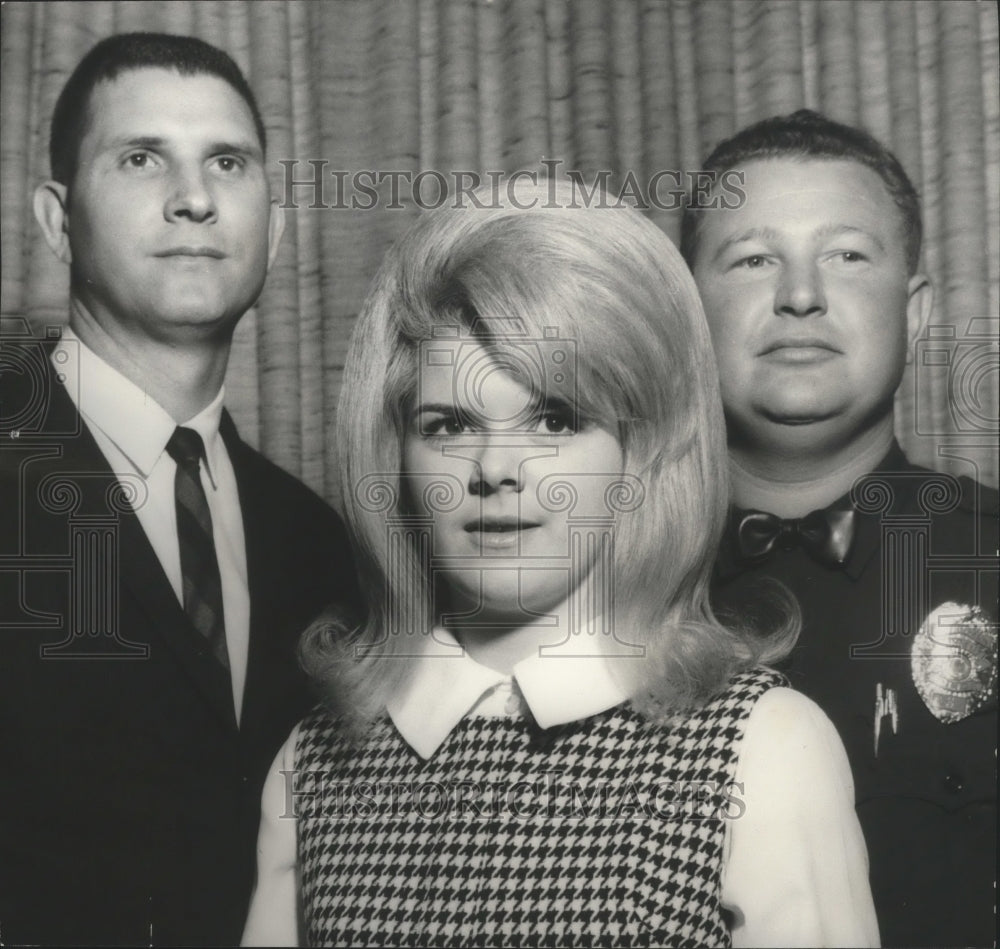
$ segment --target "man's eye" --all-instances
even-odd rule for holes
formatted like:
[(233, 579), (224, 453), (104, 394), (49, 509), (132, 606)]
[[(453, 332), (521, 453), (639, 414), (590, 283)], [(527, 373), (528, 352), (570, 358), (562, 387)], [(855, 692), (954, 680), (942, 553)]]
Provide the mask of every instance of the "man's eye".
[(237, 158), (233, 156), (219, 156), (215, 161), (218, 168), (224, 172), (230, 172), (235, 171), (242, 167), (242, 162)]
[(847, 263), (852, 263), (863, 262), (867, 259), (865, 255), (857, 251), (848, 250), (846, 251), (839, 252), (836, 256)]
[(735, 266), (738, 268), (749, 269), (759, 269), (766, 265), (768, 259), (762, 255), (751, 255), (736, 262)]
[(135, 152), (126, 156), (124, 163), (126, 167), (134, 169), (143, 169), (151, 167), (153, 163), (152, 156), (147, 152)]

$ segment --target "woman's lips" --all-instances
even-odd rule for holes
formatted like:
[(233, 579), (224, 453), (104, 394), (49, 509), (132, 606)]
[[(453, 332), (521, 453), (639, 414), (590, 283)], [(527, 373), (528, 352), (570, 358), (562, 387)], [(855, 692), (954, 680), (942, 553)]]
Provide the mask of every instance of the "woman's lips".
[(515, 547), (520, 543), (526, 532), (536, 529), (541, 525), (535, 522), (513, 517), (475, 519), (466, 523), (463, 528), (475, 541), (478, 546), (496, 549)]

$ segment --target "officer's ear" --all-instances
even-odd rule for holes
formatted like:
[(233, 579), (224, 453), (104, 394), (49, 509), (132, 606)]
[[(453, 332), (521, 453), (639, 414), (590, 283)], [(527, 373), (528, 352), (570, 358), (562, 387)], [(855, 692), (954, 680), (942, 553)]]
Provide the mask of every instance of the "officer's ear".
[(72, 259), (68, 231), (69, 220), (68, 209), (68, 191), (65, 185), (51, 179), (38, 186), (35, 190), (33, 198), (33, 208), (36, 219), (50, 248), (57, 258), (68, 265)]
[(933, 287), (929, 279), (925, 274), (917, 273), (910, 278), (908, 286), (908, 296), (906, 309), (907, 331), (907, 350), (906, 363), (912, 363), (915, 343), (929, 322), (933, 304)]

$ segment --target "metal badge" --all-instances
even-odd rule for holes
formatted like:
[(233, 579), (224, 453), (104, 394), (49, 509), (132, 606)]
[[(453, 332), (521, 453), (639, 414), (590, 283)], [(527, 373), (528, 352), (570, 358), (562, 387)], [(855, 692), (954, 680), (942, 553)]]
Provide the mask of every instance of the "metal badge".
[(947, 602), (932, 611), (922, 625), (914, 640), (911, 657), (911, 671), (916, 688), (927, 707), (936, 718), (944, 723), (953, 723), (970, 716), (989, 701), (996, 685), (998, 648), (996, 625), (988, 621), (979, 607)]

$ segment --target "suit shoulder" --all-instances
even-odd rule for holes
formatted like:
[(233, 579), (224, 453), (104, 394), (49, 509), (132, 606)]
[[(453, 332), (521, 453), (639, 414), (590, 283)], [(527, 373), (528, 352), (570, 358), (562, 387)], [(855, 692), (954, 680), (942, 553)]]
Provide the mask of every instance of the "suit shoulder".
[(48, 361), (48, 350), (42, 342), (30, 343), (20, 339), (0, 338), (0, 428), (5, 435), (20, 431), (26, 427), (30, 432), (38, 427), (45, 414), (45, 407), (50, 395), (52, 373)]
[[(280, 566), (284, 573), (296, 574), (299, 585), (318, 580), (324, 595), (314, 604), (313, 613), (332, 600), (353, 603), (358, 597), (353, 553), (347, 530), (338, 512), (306, 485), (245, 443), (226, 439), (236, 475), (247, 541), (248, 557), (251, 549)], [(337, 578), (337, 585), (331, 590), (328, 585), (331, 577)]]
[(254, 479), (270, 497), (284, 505), (288, 514), (297, 513), (313, 517), (323, 521), (342, 522), (335, 509), (303, 482), (289, 473), (255, 449), (244, 443), (240, 445), (240, 463), (253, 472)]
[(255, 475), (262, 480), (268, 480), (276, 490), (288, 491), (305, 499), (309, 499), (318, 504), (324, 503), (316, 493), (301, 481), (257, 450), (243, 442), (241, 446), (241, 461), (245, 464), (254, 468)]
[(0, 337), (0, 433), (5, 441), (9, 439), (33, 443), (71, 440), (80, 436), (84, 428), (82, 420), (50, 359), (56, 339), (26, 341), (19, 338)]
[(959, 509), (978, 517), (996, 520), (1000, 514), (1000, 492), (968, 477), (963, 476), (958, 479), (961, 487), (961, 497), (958, 505)]
[[(904, 471), (888, 473), (888, 477), (901, 476), (913, 486), (915, 480), (920, 489), (911, 494), (910, 504), (917, 500), (921, 507), (928, 505), (931, 513), (938, 504), (948, 512), (995, 520), (1000, 516), (1000, 495), (998, 491), (968, 476), (945, 473), (906, 462)], [(886, 473), (874, 472), (872, 477), (885, 477)]]

